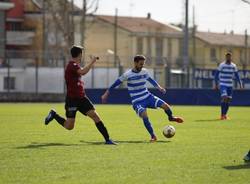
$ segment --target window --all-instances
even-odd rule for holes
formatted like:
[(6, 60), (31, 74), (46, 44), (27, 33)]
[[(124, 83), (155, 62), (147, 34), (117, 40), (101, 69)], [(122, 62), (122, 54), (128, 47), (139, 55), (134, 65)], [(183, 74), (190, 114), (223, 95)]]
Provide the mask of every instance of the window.
[(14, 90), (15, 88), (15, 77), (4, 77), (4, 89), (6, 90), (10, 89), (8, 90)]
[(243, 50), (240, 50), (240, 63), (244, 63), (244, 54)]
[(156, 39), (156, 49), (155, 47), (156, 51), (156, 64), (163, 64), (163, 57), (162, 59), (163, 53), (163, 39), (159, 37), (157, 38)]
[(147, 56), (150, 57), (151, 57), (151, 48), (152, 50), (151, 45), (151, 37), (147, 37)]
[(142, 54), (143, 50), (143, 38), (142, 37), (138, 37), (137, 40), (137, 54)]
[(156, 38), (156, 56), (158, 57), (162, 57), (163, 53), (163, 42), (162, 38)]
[(146, 64), (149, 65), (153, 64), (152, 63), (152, 48), (151, 41), (151, 37), (147, 37), (147, 55), (146, 53), (147, 59)]
[(216, 61), (217, 60), (216, 53), (216, 49), (215, 48), (211, 48), (210, 51), (210, 58), (212, 62)]
[(17, 31), (22, 30), (22, 26), (21, 22), (8, 22), (8, 24), (9, 30), (13, 31)]

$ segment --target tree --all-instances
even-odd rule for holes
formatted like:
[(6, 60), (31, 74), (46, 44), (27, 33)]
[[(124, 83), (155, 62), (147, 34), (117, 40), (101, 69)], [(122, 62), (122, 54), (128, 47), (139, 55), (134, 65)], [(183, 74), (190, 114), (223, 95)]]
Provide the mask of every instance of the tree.
[(83, 45), (85, 45), (86, 27), (86, 19), (87, 15), (94, 14), (98, 9), (99, 4), (99, 0), (83, 0), (82, 6), (81, 21), (80, 32), (81, 30), (81, 40), (80, 44)]
[(45, 38), (48, 43), (47, 46), (47, 50), (50, 50), (51, 47), (56, 50), (56, 55), (58, 55), (58, 52), (68, 53), (68, 48), (72, 46), (74, 43), (75, 24), (74, 17), (76, 16), (80, 16), (80, 26), (81, 38), (80, 42), (83, 46), (85, 42), (86, 20), (87, 15), (95, 13), (98, 10), (99, 0), (83, 0), (82, 9), (79, 8), (74, 5), (74, 0), (44, 0), (44, 5), (45, 23), (46, 29)]

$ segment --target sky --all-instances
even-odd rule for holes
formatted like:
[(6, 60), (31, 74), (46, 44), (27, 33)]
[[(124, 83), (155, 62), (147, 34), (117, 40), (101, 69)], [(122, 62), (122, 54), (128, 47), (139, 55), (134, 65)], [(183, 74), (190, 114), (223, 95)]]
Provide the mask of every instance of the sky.
[[(223, 32), (229, 32), (232, 30), (238, 34), (244, 34), (245, 30), (248, 29), (248, 34), (250, 34), (250, 4), (245, 3), (241, 0), (189, 0), (189, 25), (192, 26), (193, 24), (193, 6), (195, 10), (195, 23), (198, 27), (198, 31)], [(177, 24), (180, 23), (184, 23), (185, 7), (185, 0), (99, 0), (99, 7), (96, 14), (109, 15), (114, 15), (116, 7), (118, 10), (118, 15), (123, 16), (131, 16), (146, 17), (147, 13), (151, 13), (152, 20), (153, 19), (166, 24), (173, 23)], [(82, 0), (75, 0), (76, 4), (80, 7)]]

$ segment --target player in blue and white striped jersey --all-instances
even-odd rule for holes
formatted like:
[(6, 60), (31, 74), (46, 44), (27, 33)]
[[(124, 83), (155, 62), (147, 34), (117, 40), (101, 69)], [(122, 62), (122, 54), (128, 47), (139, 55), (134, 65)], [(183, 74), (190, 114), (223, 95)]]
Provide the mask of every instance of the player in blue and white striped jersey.
[(134, 57), (134, 67), (123, 74), (110, 86), (102, 96), (103, 103), (105, 103), (111, 90), (120, 85), (122, 82), (127, 81), (127, 86), (129, 94), (130, 95), (133, 108), (136, 112), (143, 120), (145, 127), (151, 136), (151, 143), (157, 140), (156, 136), (154, 132), (148, 117), (146, 109), (149, 108), (154, 108), (154, 109), (159, 107), (163, 109), (168, 116), (169, 121), (174, 121), (180, 123), (184, 122), (182, 118), (173, 116), (170, 107), (166, 102), (150, 93), (146, 86), (146, 82), (150, 83), (160, 91), (165, 94), (166, 90), (159, 85), (155, 80), (150, 77), (147, 70), (143, 67), (145, 63), (146, 58), (142, 55), (138, 55)]
[(226, 61), (222, 62), (219, 66), (215, 74), (215, 82), (216, 86), (215, 87), (216, 89), (220, 89), (221, 97), (221, 120), (225, 120), (228, 119), (227, 114), (229, 108), (229, 104), (232, 98), (233, 90), (233, 83), (234, 75), (239, 85), (240, 83), (240, 88), (243, 88), (242, 83), (239, 76), (236, 64), (235, 65), (232, 61), (232, 54), (230, 53), (228, 53), (224, 56), (226, 57)]

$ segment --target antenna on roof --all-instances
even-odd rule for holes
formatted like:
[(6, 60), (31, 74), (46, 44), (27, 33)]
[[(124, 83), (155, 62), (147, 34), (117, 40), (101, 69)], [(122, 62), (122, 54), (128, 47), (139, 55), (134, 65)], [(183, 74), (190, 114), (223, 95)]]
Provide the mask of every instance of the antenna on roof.
[(147, 19), (151, 19), (151, 13), (149, 11), (147, 14)]
[(131, 13), (129, 13), (131, 17), (133, 16), (133, 12), (134, 6), (133, 0), (130, 0), (129, 7), (129, 12)]

